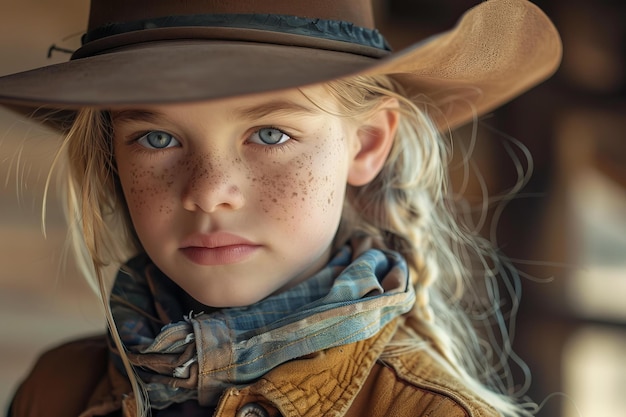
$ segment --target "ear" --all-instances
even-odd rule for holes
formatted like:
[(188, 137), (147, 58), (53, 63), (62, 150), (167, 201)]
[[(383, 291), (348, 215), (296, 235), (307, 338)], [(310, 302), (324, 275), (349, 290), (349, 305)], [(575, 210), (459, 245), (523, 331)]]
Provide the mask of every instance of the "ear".
[(381, 170), (389, 154), (395, 137), (400, 116), (397, 111), (398, 107), (398, 103), (396, 99), (389, 99), (384, 102), (373, 114), (362, 121), (356, 132), (357, 150), (353, 158), (349, 169), (347, 183), (353, 186), (361, 186), (367, 184), (372, 181)]

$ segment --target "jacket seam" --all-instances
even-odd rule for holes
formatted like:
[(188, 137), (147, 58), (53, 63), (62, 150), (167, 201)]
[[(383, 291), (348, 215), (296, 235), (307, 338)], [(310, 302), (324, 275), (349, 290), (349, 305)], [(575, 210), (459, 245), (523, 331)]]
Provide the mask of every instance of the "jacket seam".
[[(470, 405), (472, 401), (480, 401), (479, 399), (470, 397), (461, 393), (457, 390), (453, 390), (435, 382), (424, 379), (414, 373), (408, 368), (404, 364), (400, 358), (388, 358), (385, 361), (396, 373), (399, 378), (415, 386), (416, 387), (443, 397), (447, 398), (454, 403), (454, 405), (463, 410), (464, 414), (469, 417), (487, 417), (488, 415), (476, 409)], [(494, 409), (486, 404), (484, 405), (492, 410)], [(499, 414), (494, 410), (494, 416)]]

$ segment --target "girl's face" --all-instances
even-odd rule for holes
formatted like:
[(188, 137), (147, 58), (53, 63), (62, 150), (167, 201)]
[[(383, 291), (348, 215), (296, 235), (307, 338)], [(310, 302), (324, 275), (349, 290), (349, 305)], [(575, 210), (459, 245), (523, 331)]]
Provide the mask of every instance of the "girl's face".
[[(352, 161), (359, 150), (356, 125), (317, 108), (298, 90), (287, 92), (189, 104), (179, 104), (122, 109), (112, 112), (115, 158), (121, 183), (135, 230), (146, 252), (160, 269), (200, 303), (215, 307), (243, 306), (251, 304), (308, 278), (327, 263), (332, 242), (340, 220), (347, 180)], [(316, 102), (333, 103), (330, 95), (320, 86), (303, 90)]]

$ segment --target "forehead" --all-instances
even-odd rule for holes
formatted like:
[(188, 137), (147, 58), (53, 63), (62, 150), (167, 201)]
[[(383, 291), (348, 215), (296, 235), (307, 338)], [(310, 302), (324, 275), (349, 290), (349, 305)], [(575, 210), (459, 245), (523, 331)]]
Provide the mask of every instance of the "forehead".
[(157, 105), (146, 105), (116, 108), (111, 110), (112, 121), (118, 123), (138, 121), (153, 121), (165, 115), (187, 114), (200, 107), (209, 111), (213, 110), (222, 113), (226, 112), (232, 117), (251, 120), (258, 119), (268, 116), (317, 116), (324, 114), (335, 113), (337, 107), (335, 99), (322, 84), (308, 87), (253, 95), (236, 97), (202, 102), (180, 103)]

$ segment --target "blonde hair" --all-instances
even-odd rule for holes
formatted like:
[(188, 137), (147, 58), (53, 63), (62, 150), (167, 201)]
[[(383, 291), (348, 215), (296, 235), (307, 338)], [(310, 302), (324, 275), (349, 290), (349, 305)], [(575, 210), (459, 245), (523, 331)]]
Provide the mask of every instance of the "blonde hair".
[[(496, 254), (489, 244), (461, 226), (456, 217), (447, 172), (450, 149), (429, 116), (436, 108), (424, 97), (407, 97), (401, 86), (390, 76), (356, 77), (326, 83), (326, 89), (338, 102), (340, 117), (358, 119), (369, 115), (391, 98), (397, 100), (400, 122), (391, 152), (380, 174), (366, 186), (348, 188), (342, 220), (335, 244), (340, 245), (354, 232), (364, 232), (380, 238), (388, 248), (400, 252), (410, 265), (418, 299), (411, 317), (405, 321), (404, 330), (414, 337), (401, 345), (390, 345), (385, 355), (391, 356), (408, 350), (427, 349), (457, 376), (466, 387), (505, 416), (532, 415), (530, 411), (515, 400), (508, 364), (514, 356), (510, 350), (508, 334), (499, 307), (499, 295), (492, 293), (497, 286), (497, 276), (507, 279), (508, 266)], [(82, 270), (102, 298), (112, 336), (120, 352), (138, 400), (138, 415), (145, 415), (147, 407), (146, 399), (127, 359), (108, 307), (108, 287), (103, 271), (110, 263), (124, 263), (125, 257), (142, 249), (133, 229), (116, 172), (112, 148), (112, 129), (108, 112), (88, 108), (80, 110), (63, 146), (68, 158), (67, 205), (74, 250)], [(481, 325), (486, 333), (480, 337), (475, 327)], [(484, 359), (489, 348), (493, 353), (491, 362)], [(120, 245), (120, 229), (127, 234)], [(325, 111), (324, 103), (313, 103)], [(492, 339), (500, 339), (502, 348)]]
[[(397, 99), (400, 121), (393, 147), (380, 174), (370, 183), (361, 187), (348, 189), (341, 233), (345, 237), (358, 230), (380, 238), (388, 248), (401, 253), (410, 265), (417, 298), (412, 317), (405, 322), (404, 330), (414, 338), (397, 345), (390, 345), (383, 357), (411, 351), (425, 349), (456, 375), (466, 387), (505, 416), (529, 416), (536, 407), (532, 403), (518, 404), (524, 390), (515, 390), (509, 365), (512, 360), (526, 372), (526, 367), (511, 350), (509, 334), (500, 307), (502, 301), (497, 291), (499, 279), (507, 285), (518, 277), (515, 272), (487, 241), (465, 227), (456, 214), (456, 196), (452, 193), (447, 166), (451, 159), (451, 146), (444, 139), (429, 113), (441, 119), (437, 108), (424, 96), (408, 97), (401, 85), (389, 76), (357, 77), (329, 82), (327, 88), (340, 105), (342, 116), (359, 119), (376, 110), (385, 99)], [(514, 304), (518, 303), (516, 291), (512, 291)]]

